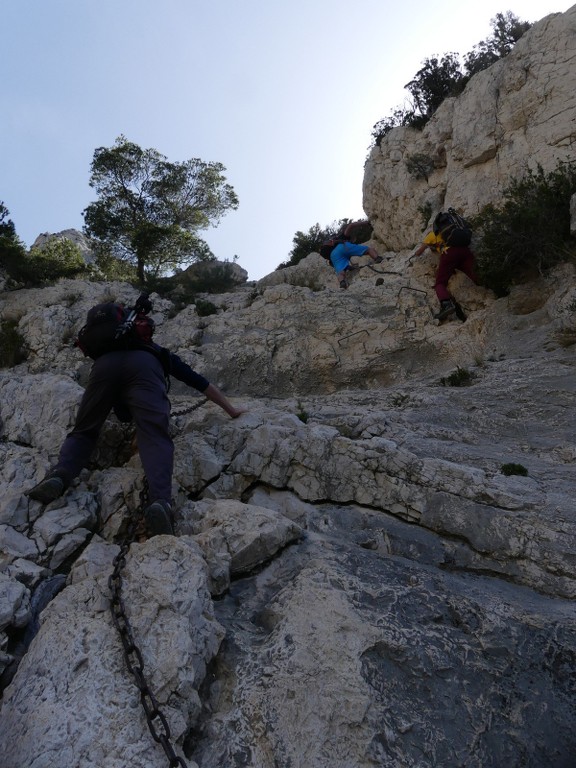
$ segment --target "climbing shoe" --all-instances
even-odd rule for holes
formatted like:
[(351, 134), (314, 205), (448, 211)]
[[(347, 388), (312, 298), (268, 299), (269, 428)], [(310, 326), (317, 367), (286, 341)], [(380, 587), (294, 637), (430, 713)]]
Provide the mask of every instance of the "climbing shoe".
[(440, 320), (444, 319), (456, 311), (456, 306), (452, 300), (445, 300), (441, 302), (440, 311), (435, 315), (435, 319)]
[(67, 488), (67, 485), (62, 477), (56, 475), (52, 475), (45, 478), (26, 493), (29, 497), (44, 504), (48, 504), (61, 496)]
[(340, 288), (344, 290), (346, 290), (348, 287), (346, 280), (341, 280), (340, 283)]
[(145, 509), (144, 514), (147, 527), (152, 536), (165, 534), (168, 535), (174, 535), (173, 520), (173, 515), (172, 508), (169, 502), (162, 500), (157, 500), (152, 503)]

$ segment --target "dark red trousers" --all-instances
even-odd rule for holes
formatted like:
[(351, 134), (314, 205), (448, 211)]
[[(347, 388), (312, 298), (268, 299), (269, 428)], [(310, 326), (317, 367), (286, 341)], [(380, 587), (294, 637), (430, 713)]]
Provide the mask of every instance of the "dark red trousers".
[(447, 287), (449, 280), (457, 269), (467, 275), (474, 283), (478, 284), (478, 279), (475, 270), (475, 258), (473, 253), (469, 247), (449, 247), (445, 252), (441, 254), (434, 285), (437, 297), (441, 301), (447, 300), (451, 298), (450, 294)]

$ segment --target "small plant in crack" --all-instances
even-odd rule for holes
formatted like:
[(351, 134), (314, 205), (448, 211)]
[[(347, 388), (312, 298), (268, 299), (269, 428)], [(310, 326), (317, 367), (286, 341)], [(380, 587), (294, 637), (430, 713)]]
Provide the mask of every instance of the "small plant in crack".
[(305, 424), (307, 423), (309, 419), (309, 415), (308, 413), (300, 402), (298, 402), (298, 410), (296, 414), (299, 419)]
[(517, 463), (504, 463), (500, 469), (501, 473), (507, 476), (517, 475), (522, 476), (528, 476), (528, 469), (521, 464)]
[(470, 385), (474, 378), (474, 374), (468, 370), (459, 366), (458, 366), (456, 370), (446, 377), (441, 377), (440, 383), (444, 386), (461, 387)]

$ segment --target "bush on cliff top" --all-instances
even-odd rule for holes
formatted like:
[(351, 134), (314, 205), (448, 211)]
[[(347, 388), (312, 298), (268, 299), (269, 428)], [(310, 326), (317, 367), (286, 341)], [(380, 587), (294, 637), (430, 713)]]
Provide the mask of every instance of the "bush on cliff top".
[(409, 107), (398, 107), (387, 117), (379, 121), (373, 126), (372, 133), (373, 145), (379, 146), (384, 136), (392, 129), (399, 126), (410, 126), (421, 130), (440, 105), (446, 98), (459, 95), (473, 75), (487, 68), (510, 52), (516, 43), (531, 26), (529, 22), (522, 21), (510, 11), (496, 14), (491, 21), (492, 35), (474, 46), (472, 51), (464, 55), (464, 64), (462, 69), (457, 53), (446, 53), (441, 57), (435, 55), (424, 60), (421, 68), (404, 88), (410, 93)]

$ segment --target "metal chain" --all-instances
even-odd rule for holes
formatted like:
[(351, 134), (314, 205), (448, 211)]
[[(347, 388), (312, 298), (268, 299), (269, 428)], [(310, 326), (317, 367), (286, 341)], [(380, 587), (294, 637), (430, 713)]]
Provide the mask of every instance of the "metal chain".
[(126, 536), (121, 545), (120, 551), (113, 560), (113, 571), (108, 580), (111, 597), (111, 606), (112, 619), (122, 642), (127, 670), (133, 675), (135, 683), (140, 692), (141, 703), (144, 710), (148, 726), (154, 740), (161, 745), (168, 759), (170, 768), (187, 768), (185, 761), (176, 754), (172, 745), (169, 726), (166, 718), (162, 711), (144, 676), (144, 663), (141, 652), (135, 641), (131, 625), (127, 616), (122, 595), (122, 571), (126, 564), (126, 558), (130, 545), (134, 541), (137, 525), (142, 516), (148, 493), (146, 481), (140, 495), (140, 505), (129, 524)]
[(171, 406), (171, 416), (176, 417), (180, 417), (188, 414), (200, 408), (208, 402), (207, 398), (203, 398), (200, 402), (194, 402), (191, 404), (174, 405), (173, 403)]
[(400, 276), (404, 273), (393, 271), (389, 271), (378, 269), (371, 264), (367, 263), (369, 264), (362, 265), (358, 267), (360, 269), (368, 267), (372, 271), (377, 274), (382, 274)]

